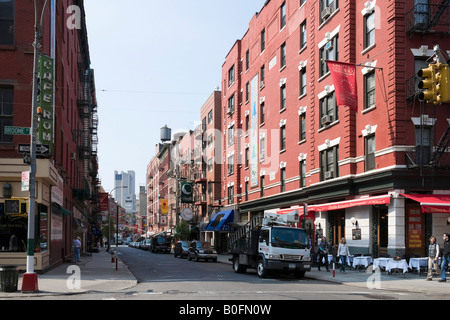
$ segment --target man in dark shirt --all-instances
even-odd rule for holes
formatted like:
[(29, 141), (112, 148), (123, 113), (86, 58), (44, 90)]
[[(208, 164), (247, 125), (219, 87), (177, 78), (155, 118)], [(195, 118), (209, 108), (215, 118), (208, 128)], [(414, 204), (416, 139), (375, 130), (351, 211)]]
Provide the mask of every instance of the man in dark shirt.
[(441, 268), (441, 280), (438, 281), (440, 282), (446, 282), (446, 270), (447, 266), (450, 262), (450, 246), (449, 235), (448, 233), (444, 233), (443, 237), (444, 241), (443, 250), (443, 254)]

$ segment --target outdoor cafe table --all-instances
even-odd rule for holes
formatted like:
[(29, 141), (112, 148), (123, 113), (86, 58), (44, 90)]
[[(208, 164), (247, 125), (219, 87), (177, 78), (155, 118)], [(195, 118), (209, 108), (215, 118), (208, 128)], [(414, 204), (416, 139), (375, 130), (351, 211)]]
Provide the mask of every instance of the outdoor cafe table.
[(374, 258), (373, 264), (374, 268), (379, 267), (385, 269), (386, 269), (387, 263), (389, 262), (390, 258), (376, 258), (375, 260)]
[(411, 269), (416, 268), (419, 274), (420, 274), (420, 267), (428, 267), (428, 258), (424, 257), (420, 257), (422, 258), (410, 258), (409, 267)]
[(355, 267), (360, 266), (363, 265), (366, 269), (372, 261), (372, 257), (368, 256), (356, 256), (354, 257), (353, 258), (353, 268), (357, 268)]
[(408, 265), (405, 259), (399, 260), (401, 261), (396, 261), (392, 259), (390, 259), (387, 263), (386, 267), (386, 271), (389, 272), (393, 269), (402, 269), (404, 274), (405, 273), (408, 271)]

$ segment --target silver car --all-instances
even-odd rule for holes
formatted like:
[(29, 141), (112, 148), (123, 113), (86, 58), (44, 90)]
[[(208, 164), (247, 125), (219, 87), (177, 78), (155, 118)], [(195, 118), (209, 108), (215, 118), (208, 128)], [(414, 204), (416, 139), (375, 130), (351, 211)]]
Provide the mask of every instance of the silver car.
[(212, 260), (213, 262), (217, 262), (217, 251), (213, 248), (212, 248), (210, 243), (208, 242), (197, 242), (197, 241), (191, 243), (189, 249), (188, 256), (188, 260), (195, 259), (195, 261), (199, 261), (200, 259), (204, 259), (205, 261)]

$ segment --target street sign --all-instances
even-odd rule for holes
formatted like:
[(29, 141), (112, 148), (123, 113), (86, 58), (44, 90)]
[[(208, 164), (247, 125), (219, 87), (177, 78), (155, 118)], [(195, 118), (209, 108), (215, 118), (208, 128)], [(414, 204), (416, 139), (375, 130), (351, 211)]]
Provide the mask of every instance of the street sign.
[(22, 172), (21, 187), (21, 191), (29, 191), (29, 187), (30, 171), (24, 171), (26, 172)]
[(4, 129), (4, 134), (9, 135), (30, 135), (30, 128), (28, 127), (19, 127), (5, 126)]
[[(50, 153), (50, 149), (49, 145), (44, 144), (44, 145), (39, 144), (35, 146), (37, 147), (36, 152), (37, 156), (42, 155), (49, 155)], [(30, 144), (19, 144), (18, 147), (18, 152), (22, 154), (30, 154)]]

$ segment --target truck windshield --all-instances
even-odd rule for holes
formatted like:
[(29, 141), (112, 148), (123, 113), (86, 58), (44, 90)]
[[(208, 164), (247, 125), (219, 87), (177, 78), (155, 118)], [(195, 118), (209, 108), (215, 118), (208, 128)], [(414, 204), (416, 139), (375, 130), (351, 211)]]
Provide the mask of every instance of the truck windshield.
[(302, 229), (290, 228), (278, 228), (274, 227), (272, 230), (272, 237), (271, 242), (273, 247), (278, 247), (296, 249), (303, 249), (308, 247), (308, 244), (306, 236), (306, 232)]

